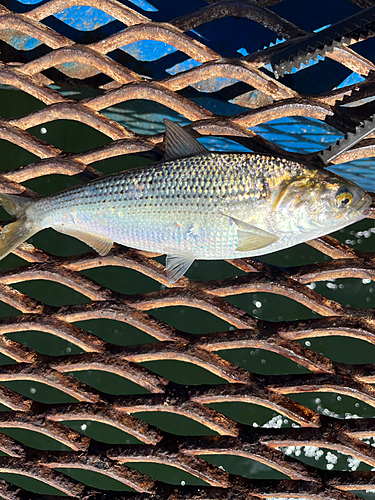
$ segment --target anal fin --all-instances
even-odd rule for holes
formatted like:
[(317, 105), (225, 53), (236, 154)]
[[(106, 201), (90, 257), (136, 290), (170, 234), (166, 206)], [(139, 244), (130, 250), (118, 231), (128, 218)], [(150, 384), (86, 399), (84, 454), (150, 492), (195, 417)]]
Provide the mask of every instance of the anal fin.
[(174, 283), (178, 281), (185, 273), (190, 267), (195, 259), (194, 254), (188, 251), (176, 250), (168, 250), (166, 258), (166, 272), (169, 283)]
[(55, 230), (62, 233), (76, 238), (82, 241), (92, 248), (97, 251), (100, 256), (104, 256), (108, 254), (111, 249), (113, 245), (113, 241), (109, 238), (93, 234), (77, 229), (61, 227), (54, 227)]

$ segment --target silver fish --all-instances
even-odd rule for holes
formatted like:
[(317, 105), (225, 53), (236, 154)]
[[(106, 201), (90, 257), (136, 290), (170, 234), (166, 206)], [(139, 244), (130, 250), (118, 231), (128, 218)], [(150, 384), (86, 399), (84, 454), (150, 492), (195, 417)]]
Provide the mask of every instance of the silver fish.
[(326, 170), (271, 156), (248, 153), (230, 153), (210, 152), (176, 123), (166, 120), (165, 159), (156, 164), (111, 175), (39, 200), (0, 193), (0, 202), (10, 214), (16, 216), (17, 220), (5, 226), (0, 236), (0, 260), (41, 229), (51, 227), (60, 232), (81, 239), (103, 256), (109, 252), (114, 242), (138, 249), (167, 254), (166, 266), (167, 276), (171, 283), (177, 281), (187, 270), (195, 259), (229, 259), (262, 255), (292, 246), (342, 228), (364, 217), (371, 203), (371, 197), (355, 184)]

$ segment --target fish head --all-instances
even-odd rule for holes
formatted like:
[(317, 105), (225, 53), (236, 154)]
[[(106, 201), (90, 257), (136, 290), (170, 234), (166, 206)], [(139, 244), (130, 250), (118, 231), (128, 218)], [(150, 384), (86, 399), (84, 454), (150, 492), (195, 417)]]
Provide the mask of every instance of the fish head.
[(372, 201), (371, 197), (361, 187), (346, 179), (323, 169), (319, 169), (302, 176), (292, 179), (281, 187), (273, 205), (277, 228), (283, 233), (304, 233), (310, 239), (342, 228), (366, 217), (366, 212)]

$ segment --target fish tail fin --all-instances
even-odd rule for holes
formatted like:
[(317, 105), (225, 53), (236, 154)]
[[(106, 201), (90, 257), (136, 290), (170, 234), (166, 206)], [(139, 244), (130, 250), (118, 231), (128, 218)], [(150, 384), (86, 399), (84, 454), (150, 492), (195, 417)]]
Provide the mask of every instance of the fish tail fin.
[(0, 193), (0, 204), (9, 214), (19, 218), (25, 213), (26, 208), (37, 201), (27, 197), (23, 197)]
[(26, 213), (26, 208), (36, 201), (31, 198), (24, 198), (16, 196), (4, 194), (0, 194), (0, 203), (8, 213), (17, 217), (17, 220), (6, 225), (0, 233), (0, 260), (7, 256), (11, 252), (33, 235), (38, 232), (40, 228), (31, 223), (28, 219)]

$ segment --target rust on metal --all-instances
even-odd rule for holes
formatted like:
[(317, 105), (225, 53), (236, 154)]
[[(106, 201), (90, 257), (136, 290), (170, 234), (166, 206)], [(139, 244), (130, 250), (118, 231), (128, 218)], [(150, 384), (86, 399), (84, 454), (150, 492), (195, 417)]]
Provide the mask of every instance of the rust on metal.
[[(325, 262), (280, 268), (251, 258), (228, 261), (233, 267), (233, 277), (201, 283), (185, 277), (169, 286), (162, 266), (153, 255), (116, 245), (105, 258), (93, 252), (71, 257), (56, 257), (26, 242), (13, 252), (24, 261), (24, 266), (0, 271), (0, 301), (16, 309), (19, 315), (0, 318), (0, 351), (11, 363), (0, 367), (0, 378), (0, 461), (0, 496), (8, 500), (39, 500), (43, 497), (14, 485), (9, 474), (32, 478), (74, 499), (92, 500), (133, 498), (137, 500), (235, 500), (274, 498), (311, 498), (315, 500), (356, 500), (352, 491), (375, 489), (373, 471), (325, 470), (303, 463), (287, 449), (322, 448), (375, 468), (375, 454), (370, 442), (374, 435), (374, 418), (345, 418), (317, 411), (295, 400), (299, 394), (348, 396), (375, 409), (375, 364), (357, 365), (338, 363), (311, 349), (308, 340), (334, 335), (359, 340), (375, 346), (375, 310), (354, 308), (325, 297), (310, 284), (350, 277), (375, 282), (375, 253), (360, 251), (327, 235), (307, 243), (327, 258)], [(228, 58), (209, 47), (203, 36), (197, 41), (189, 32), (204, 24), (230, 16), (251, 20), (292, 45), (309, 33), (269, 9), (281, 0), (246, 2), (234, 0), (209, 0), (205, 7), (159, 23), (116, 0), (50, 0), (17, 14), (0, 5), (0, 36), (5, 60), (0, 62), (0, 83), (22, 91), (42, 103), (36, 110), (18, 117), (0, 119), (0, 138), (36, 156), (39, 160), (12, 170), (1, 170), (0, 183), (2, 192), (38, 197), (24, 182), (54, 174), (74, 176), (85, 183), (102, 175), (94, 163), (117, 157), (136, 154), (159, 161), (163, 155), (163, 134), (141, 135), (104, 115), (108, 108), (133, 100), (155, 101), (192, 122), (185, 127), (196, 137), (215, 136), (228, 138), (250, 149), (322, 166), (317, 153), (289, 152), (250, 129), (269, 121), (294, 116), (309, 117), (328, 124), (343, 135), (352, 131), (373, 112), (370, 101), (375, 91), (374, 64), (352, 46), (340, 45), (325, 56), (363, 76), (365, 81), (312, 96), (299, 93), (287, 79), (282, 82), (264, 68), (286, 46), (280, 43), (247, 55)], [(201, 65), (158, 79), (151, 79), (140, 61), (130, 69), (114, 56), (125, 45), (145, 40), (165, 42)], [(48, 18), (72, 6), (96, 7), (124, 25), (120, 32), (78, 43), (48, 26)], [(35, 136), (30, 129), (56, 120), (77, 121), (103, 133), (111, 143), (91, 150), (70, 154)], [(231, 297), (254, 293), (265, 293), (288, 298), (307, 307), (322, 317), (273, 322), (263, 320), (231, 303)], [(191, 308), (211, 314), (229, 324), (226, 332), (190, 334), (155, 317), (153, 311), (175, 306)], [(86, 276), (82, 272), (107, 266), (130, 269), (155, 281), (157, 290), (131, 295), (119, 293)], [(303, 375), (264, 375), (252, 373), (223, 356), (240, 349), (273, 353), (305, 370)], [(248, 108), (243, 112), (224, 117), (207, 108), (204, 99), (191, 99), (191, 92), (215, 91), (215, 79), (231, 79), (245, 88), (231, 101)], [(87, 303), (52, 307), (16, 289), (18, 283), (51, 280), (79, 293)], [(103, 319), (134, 327), (152, 337), (149, 344), (115, 345), (75, 323)], [(210, 455), (251, 460), (284, 475), (285, 479), (261, 480), (230, 473), (204, 459)], [(217, 376), (217, 384), (193, 386), (175, 383), (152, 370), (154, 361), (198, 367), (210, 377)], [(73, 344), (76, 354), (49, 356), (12, 339), (13, 332), (38, 331)], [(235, 420), (221, 408), (244, 404), (273, 412), (292, 427), (261, 427)], [(77, 379), (80, 374), (91, 371), (134, 384), (139, 392), (131, 395), (107, 394)], [(171, 485), (135, 470), (139, 464), (164, 465), (203, 483), (199, 486)], [(204, 429), (201, 436), (179, 436), (145, 421), (155, 416), (184, 418)], [(132, 493), (99, 491), (59, 471), (87, 471), (117, 482)], [(114, 445), (85, 435), (84, 427), (69, 427), (78, 421), (102, 425), (133, 439), (132, 443)], [(19, 381), (47, 385), (72, 402), (53, 404), (41, 403), (31, 391), (26, 397), (17, 391)], [(336, 164), (375, 156), (375, 139), (372, 134), (332, 160)], [(56, 447), (48, 451), (33, 448), (6, 435), (19, 430), (54, 441)], [(32, 57), (10, 46), (16, 34), (35, 38), (43, 45)], [(59, 86), (96, 87), (99, 91), (82, 100), (65, 94)], [(356, 0), (359, 9), (368, 7), (371, 2)], [(375, 218), (375, 202), (367, 217)], [(367, 32), (360, 40), (373, 36)]]

